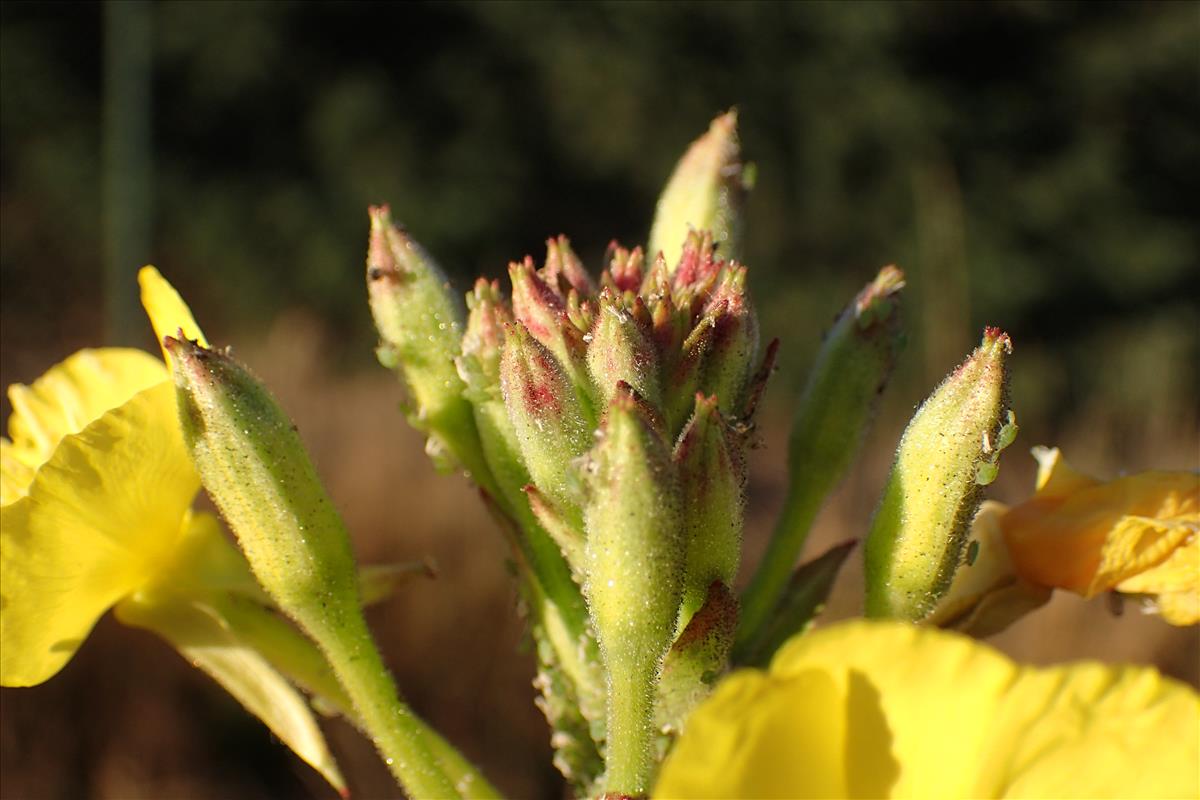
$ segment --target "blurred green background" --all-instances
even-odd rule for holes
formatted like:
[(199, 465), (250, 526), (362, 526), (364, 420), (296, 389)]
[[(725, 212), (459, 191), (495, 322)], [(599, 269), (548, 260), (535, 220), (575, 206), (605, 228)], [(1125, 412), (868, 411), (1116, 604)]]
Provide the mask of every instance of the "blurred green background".
[[(887, 262), (907, 270), (909, 346), (863, 463), (824, 516), (814, 544), (861, 533), (907, 413), (993, 323), (1014, 337), (1013, 400), (1023, 431), (992, 496), (1018, 501), (1032, 486), (1028, 445), (1060, 442), (1080, 468), (1108, 477), (1123, 469), (1200, 467), (1196, 396), (1200, 395), (1200, 16), (1194, 3), (435, 3), (202, 2), (82, 4), (5, 2), (0, 9), (0, 378), (26, 382), (75, 349), (108, 341), (154, 347), (136, 302), (135, 268), (153, 261), (188, 299), (212, 340), (234, 344), (295, 415), (367, 559), (436, 557), (444, 574), (431, 587), (409, 587), (373, 619), (409, 697), (516, 796), (560, 796), (532, 693), (499, 542), (457, 479), (434, 476), (396, 413), (397, 387), (374, 364), (362, 279), (368, 204), (382, 202), (438, 257), (460, 290), (564, 231), (593, 269), (609, 241), (643, 242), (658, 191), (683, 149), (721, 110), (737, 105), (745, 154), (758, 165), (744, 252), (766, 335), (783, 338), (782, 365), (763, 413), (763, 451), (755, 457), (747, 551), (757, 553), (779, 502), (787, 413), (824, 328), (851, 294)], [(326, 796), (320, 784), (214, 689), (154, 641), (105, 621), (70, 667), (43, 688), (2, 694), (0, 795), (16, 797)], [(1001, 646), (1032, 659), (1085, 656), (1156, 660), (1195, 683), (1196, 636), (1078, 604)], [(370, 754), (346, 731), (338, 732), (360, 797), (390, 791)], [(1086, 635), (1060, 632), (1063, 625), (1102, 626)]]

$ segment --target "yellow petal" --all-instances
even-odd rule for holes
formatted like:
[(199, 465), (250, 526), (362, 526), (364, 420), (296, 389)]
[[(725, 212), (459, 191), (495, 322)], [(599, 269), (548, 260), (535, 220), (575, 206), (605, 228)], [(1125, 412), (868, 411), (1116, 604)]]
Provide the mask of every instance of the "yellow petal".
[(1178, 472), (1146, 472), (1105, 483), (1096, 483), (1073, 491), (1048, 495), (1042, 491), (1028, 501), (1012, 508), (1000, 522), (1016, 570), (1030, 581), (1046, 586), (1062, 588), (1087, 596), (1112, 588), (1116, 583), (1167, 558), (1173, 549), (1200, 528), (1200, 475)]
[[(139, 272), (138, 279), (141, 291), (141, 301), (155, 331), (156, 337), (161, 347), (163, 338), (167, 336), (177, 337), (181, 330), (185, 337), (208, 348), (208, 343), (198, 325), (195, 321), (189, 308), (171, 284), (152, 266), (143, 266)], [(164, 361), (170, 362), (169, 356), (164, 347), (163, 352)]]
[[(4, 448), (5, 495), (3, 503), (7, 504), (24, 490), (34, 471), (44, 463), (64, 436), (79, 432), (105, 412), (118, 406), (140, 391), (164, 381), (168, 377), (162, 363), (140, 350), (122, 348), (82, 349), (50, 369), (31, 385), (13, 384), (7, 391), (14, 410), (8, 421), (8, 433), (12, 443)], [(12, 466), (18, 461), (29, 469), (21, 471)]]
[(153, 599), (139, 595), (124, 601), (117, 607), (117, 616), (123, 623), (151, 630), (170, 642), (188, 661), (211, 676), (249, 711), (257, 717), (296, 754), (314, 768), (340, 793), (347, 794), (344, 780), (306, 701), (260, 653), (241, 639), (222, 614), (218, 606), (168, 595), (156, 595)]
[(1044, 497), (1056, 497), (1069, 495), (1080, 490), (1096, 485), (1099, 481), (1076, 471), (1064, 459), (1059, 448), (1048, 448), (1044, 446), (1035, 446), (1031, 451), (1039, 466), (1036, 482), (1037, 495)]
[(1189, 538), (1160, 563), (1127, 579), (1116, 585), (1116, 590), (1125, 593), (1155, 596), (1155, 604), (1165, 621), (1171, 624), (1185, 626), (1200, 623), (1200, 535), (1192, 533)]
[(123, 596), (149, 579), (168, 559), (177, 542), (187, 509), (200, 485), (178, 430), (173, 384), (165, 382), (144, 391), (99, 418), (81, 432), (64, 438), (30, 485), (26, 496), (0, 510), (0, 684), (20, 686), (37, 684), (52, 676), (67, 662), (101, 614)]
[(26, 490), (33, 479), (36, 470), (20, 459), (15, 447), (9, 439), (0, 436), (0, 506), (7, 505), (24, 496)]
[[(895, 623), (854, 622), (793, 639), (779, 651), (768, 674), (740, 672), (725, 681), (692, 718), (664, 767), (655, 795), (662, 798), (727, 797), (805, 796), (922, 798), (1059, 797), (1195, 797), (1200, 790), (1200, 699), (1191, 688), (1163, 678), (1152, 669), (1084, 664), (1046, 669), (1020, 667), (990, 648), (954, 634)], [(814, 736), (825, 739), (813, 747)]]

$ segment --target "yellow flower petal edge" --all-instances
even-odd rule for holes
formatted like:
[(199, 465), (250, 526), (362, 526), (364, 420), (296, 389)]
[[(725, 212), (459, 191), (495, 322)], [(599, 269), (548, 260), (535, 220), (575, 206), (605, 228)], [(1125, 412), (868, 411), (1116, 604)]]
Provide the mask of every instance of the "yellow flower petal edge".
[(693, 715), (664, 766), (653, 796), (660, 798), (982, 798), (1031, 797), (1195, 798), (1200, 792), (1200, 697), (1190, 688), (1143, 667), (1118, 667), (1087, 663), (1048, 668), (1022, 667), (985, 645), (953, 633), (899, 623), (857, 621), (794, 638), (780, 650), (768, 671), (744, 670), (727, 677)]
[[(141, 268), (138, 275), (142, 304), (153, 326), (158, 343), (161, 348), (164, 337), (169, 336), (176, 337), (181, 330), (185, 337), (205, 347), (209, 345), (189, 308), (175, 289), (159, 272), (155, 267), (147, 265)], [(163, 360), (170, 364), (168, 352), (163, 348)]]
[(12, 384), (7, 391), (14, 410), (6, 423), (10, 439), (3, 440), (3, 493), (0, 504), (8, 505), (23, 494), (37, 469), (48, 460), (63, 437), (81, 431), (105, 412), (120, 405), (140, 391), (167, 380), (169, 376), (162, 363), (139, 349), (105, 348), (78, 351), (50, 369), (30, 385)]
[(1151, 471), (1104, 482), (1082, 476), (1067, 465), (1057, 449), (1037, 448), (1034, 452), (1040, 463), (1037, 493), (1029, 500), (1012, 508), (1000, 518), (1000, 525), (1015, 571), (1026, 580), (1045, 587), (1063, 588), (1088, 597), (1111, 590), (1157, 597), (1165, 619), (1175, 624), (1194, 624), (1200, 620), (1200, 569), (1194, 569), (1200, 531), (1200, 473)]
[(0, 685), (30, 686), (50, 678), (69, 660), (99, 616), (122, 597), (154, 576), (171, 558), (190, 505), (200, 485), (179, 431), (173, 385), (162, 381), (101, 416), (77, 434), (64, 438), (32, 480), (27, 495), (0, 510)]

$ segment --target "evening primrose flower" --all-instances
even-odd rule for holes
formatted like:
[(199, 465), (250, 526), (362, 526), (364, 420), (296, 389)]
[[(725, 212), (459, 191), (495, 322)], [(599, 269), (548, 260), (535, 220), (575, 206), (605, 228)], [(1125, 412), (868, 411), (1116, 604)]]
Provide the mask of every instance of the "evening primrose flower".
[(768, 671), (742, 670), (729, 676), (691, 718), (663, 768), (653, 795), (659, 798), (915, 798), (1090, 797), (1150, 798), (1197, 797), (1200, 789), (1200, 695), (1150, 668), (1086, 663), (1047, 668), (1023, 667), (993, 650), (959, 634), (894, 622), (856, 621), (791, 639), (777, 654)]
[(1034, 497), (1001, 513), (998, 521), (1015, 573), (1034, 585), (1065, 589), (1089, 598), (1106, 591), (1145, 597), (1150, 610), (1156, 610), (1172, 625), (1190, 625), (1200, 622), (1200, 473), (1151, 471), (1103, 482), (1075, 471), (1066, 463), (1058, 449), (1035, 448), (1034, 455), (1040, 463)]
[[(80, 350), (28, 386), (16, 385), (8, 391), (14, 410), (8, 422), (9, 438), (0, 441), (0, 685), (29, 687), (48, 680), (67, 664), (98, 619), (111, 607), (124, 623), (149, 629), (171, 642), (189, 661), (207, 672), (340, 790), (344, 784), (305, 699), (292, 687), (292, 681), (339, 698), (339, 690), (323, 676), (317, 649), (270, 610), (243, 557), (224, 536), (215, 517), (190, 510), (201, 484), (181, 436), (173, 384), (164, 363), (136, 349)], [(144, 304), (159, 337), (178, 332), (203, 342), (203, 336), (177, 292), (150, 266), (139, 274)]]

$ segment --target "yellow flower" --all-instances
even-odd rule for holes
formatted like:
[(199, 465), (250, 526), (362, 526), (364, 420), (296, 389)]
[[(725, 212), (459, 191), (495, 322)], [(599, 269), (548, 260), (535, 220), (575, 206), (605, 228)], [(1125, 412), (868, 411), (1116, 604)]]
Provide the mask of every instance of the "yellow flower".
[(1039, 586), (1065, 589), (1089, 597), (1109, 590), (1150, 597), (1166, 621), (1179, 626), (1200, 623), (1200, 474), (1183, 472), (1144, 472), (1104, 483), (1076, 472), (1063, 460), (1058, 449), (1035, 448), (1034, 455), (1041, 462), (1034, 497), (1009, 509), (1000, 517), (999, 524), (1017, 575)]
[[(163, 362), (133, 349), (82, 350), (54, 367), (30, 386), (14, 385), (8, 391), (14, 410), (7, 425), (11, 437), (0, 440), (0, 686), (31, 686), (49, 679), (69, 661), (100, 616), (113, 607), (121, 622), (150, 629), (169, 641), (192, 663), (209, 673), (337, 788), (345, 786), (306, 702), (279, 670), (309, 689), (337, 696), (315, 647), (270, 610), (243, 557), (225, 538), (216, 519), (189, 508), (201, 485), (180, 432), (173, 384)], [(150, 266), (139, 274), (144, 304), (159, 337), (182, 330), (190, 339), (204, 339), (179, 294)]]
[(654, 792), (657, 798), (899, 798), (1098, 797), (1195, 798), (1200, 792), (1200, 695), (1150, 669), (1085, 663), (1051, 668), (1023, 667), (965, 636), (901, 623), (857, 621), (794, 638), (778, 652), (768, 672), (747, 669), (730, 675), (694, 714), (666, 762)]

